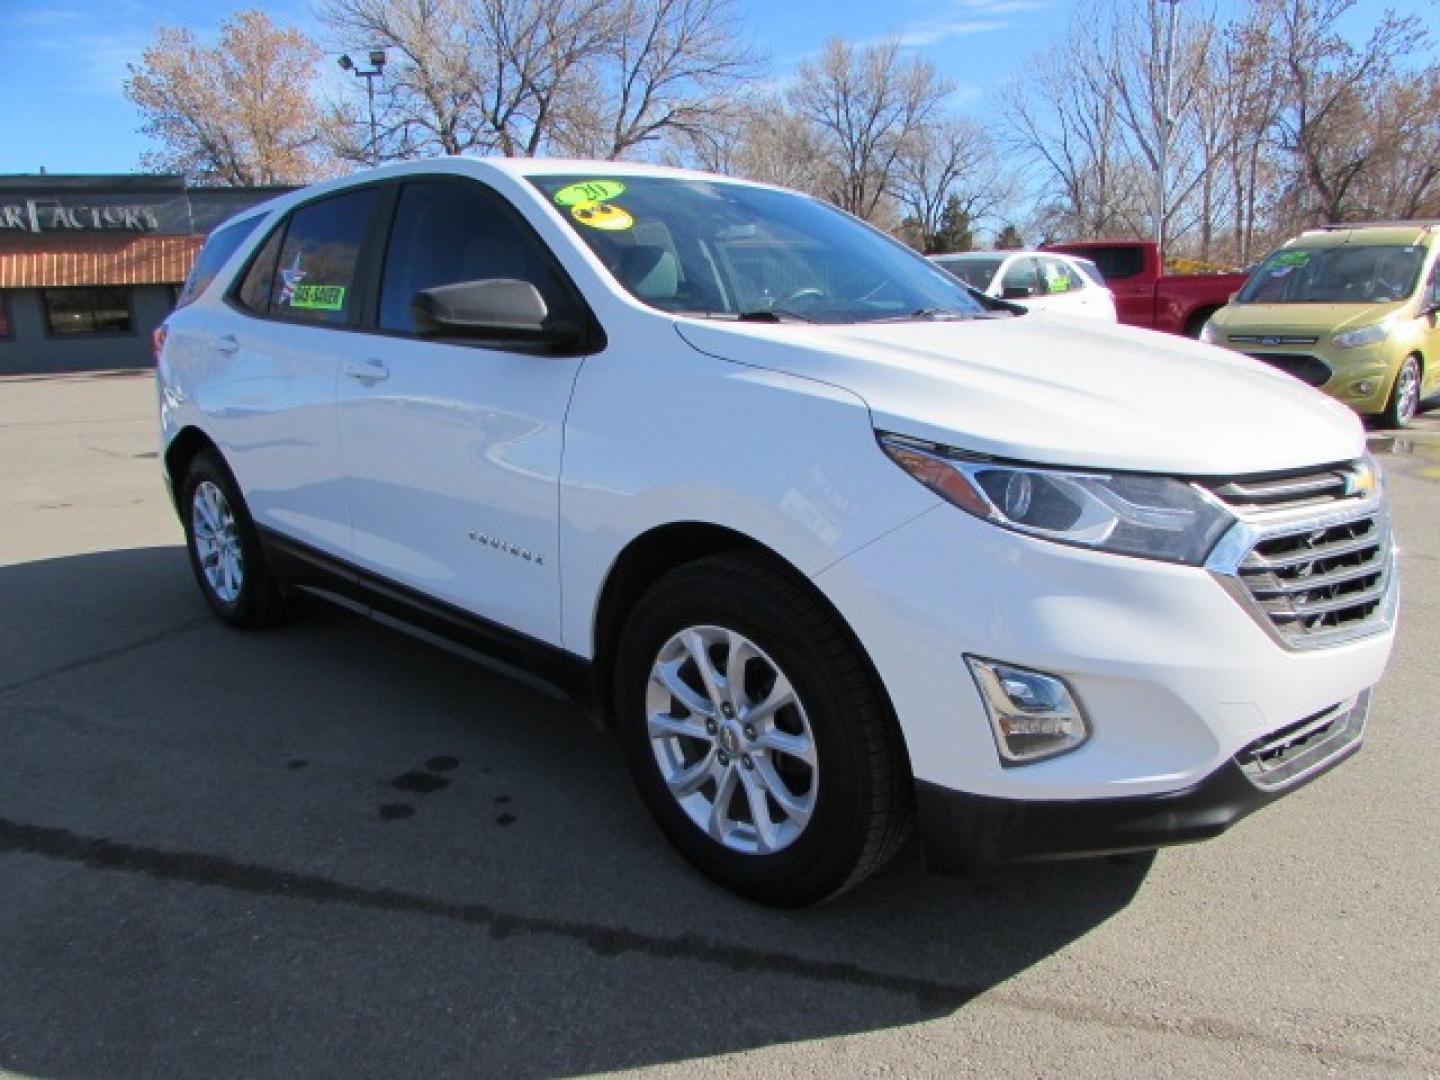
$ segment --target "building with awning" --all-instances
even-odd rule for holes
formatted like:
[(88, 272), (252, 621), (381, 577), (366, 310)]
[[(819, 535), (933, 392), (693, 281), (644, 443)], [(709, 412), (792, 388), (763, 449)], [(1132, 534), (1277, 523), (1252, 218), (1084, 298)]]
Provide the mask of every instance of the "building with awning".
[(225, 219), (291, 188), (196, 188), (177, 175), (34, 175), (0, 175), (0, 375), (136, 367), (152, 364), (150, 334), (168, 314), (206, 235)]

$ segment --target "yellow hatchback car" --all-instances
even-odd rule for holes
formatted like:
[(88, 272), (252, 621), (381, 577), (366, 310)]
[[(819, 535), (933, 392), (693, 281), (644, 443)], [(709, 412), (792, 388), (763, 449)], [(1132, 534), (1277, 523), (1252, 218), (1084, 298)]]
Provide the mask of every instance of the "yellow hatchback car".
[(1440, 272), (1440, 230), (1434, 222), (1335, 226), (1305, 232), (1269, 256), (1227, 306), (1216, 312), (1202, 330), (1202, 340), (1240, 351), (1279, 368), (1390, 427), (1405, 427), (1414, 417), (1423, 399), (1440, 390)]

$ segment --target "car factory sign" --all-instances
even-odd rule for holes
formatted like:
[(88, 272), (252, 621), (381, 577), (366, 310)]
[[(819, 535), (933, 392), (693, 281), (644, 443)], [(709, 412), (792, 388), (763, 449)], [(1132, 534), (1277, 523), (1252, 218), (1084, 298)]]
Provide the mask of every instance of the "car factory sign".
[(147, 205), (110, 205), (98, 206), (74, 204), (65, 205), (53, 199), (27, 199), (22, 202), (0, 205), (0, 230), (39, 233), (46, 232), (101, 231), (151, 232), (160, 228), (156, 207)]

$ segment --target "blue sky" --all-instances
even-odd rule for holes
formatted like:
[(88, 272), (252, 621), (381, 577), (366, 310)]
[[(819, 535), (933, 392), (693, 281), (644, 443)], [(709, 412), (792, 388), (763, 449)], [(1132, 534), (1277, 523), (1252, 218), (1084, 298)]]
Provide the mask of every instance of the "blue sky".
[[(244, 3), (233, 0), (168, 0), (163, 4), (138, 0), (0, 0), (0, 40), (5, 46), (0, 75), (0, 173), (33, 172), (43, 165), (51, 172), (123, 172), (135, 170), (147, 141), (138, 133), (139, 117), (120, 92), (127, 62), (136, 61), (160, 24), (188, 26), (208, 38), (225, 16), (244, 6), (262, 6), (272, 17), (320, 36), (307, 0)], [(994, 88), (1020, 71), (1027, 56), (1066, 31), (1074, 5), (1068, 0), (738, 0), (754, 41), (770, 55), (777, 73), (782, 76), (834, 34), (862, 42), (894, 34), (954, 79), (968, 108), (981, 108)], [(1385, 5), (1381, 0), (1362, 0), (1352, 19), (1357, 28), (1373, 21)], [(1187, 0), (1212, 4), (1225, 16), (1239, 10), (1246, 0)], [(1438, 11), (1434, 0), (1421, 10)]]

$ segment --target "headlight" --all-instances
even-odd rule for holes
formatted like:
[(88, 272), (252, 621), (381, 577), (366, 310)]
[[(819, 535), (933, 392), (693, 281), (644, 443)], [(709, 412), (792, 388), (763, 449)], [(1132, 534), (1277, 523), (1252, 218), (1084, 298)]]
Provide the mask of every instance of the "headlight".
[(1343, 348), (1352, 348), (1375, 344), (1387, 339), (1393, 328), (1393, 320), (1387, 319), (1372, 325), (1338, 334), (1332, 338), (1333, 345)]
[(1223, 507), (1203, 496), (1193, 485), (1169, 477), (1059, 470), (995, 462), (894, 435), (881, 434), (881, 447), (898, 465), (943, 498), (975, 516), (1014, 531), (1062, 543), (1109, 552), (1191, 565), (1201, 565), (1234, 519)]
[(1200, 331), (1199, 340), (1206, 343), (1215, 344), (1219, 344), (1222, 339), (1222, 335), (1214, 323), (1213, 319), (1207, 319)]

